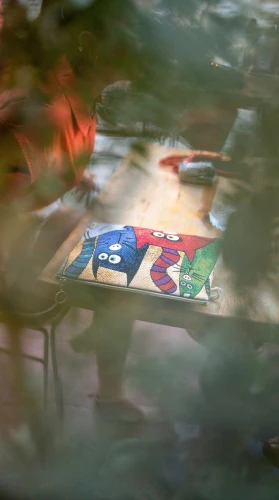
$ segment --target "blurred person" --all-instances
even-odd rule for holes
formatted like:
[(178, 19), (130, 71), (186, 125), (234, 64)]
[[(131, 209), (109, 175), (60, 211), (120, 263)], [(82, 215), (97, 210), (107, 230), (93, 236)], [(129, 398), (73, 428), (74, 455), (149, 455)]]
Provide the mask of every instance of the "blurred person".
[[(23, 238), (29, 239), (28, 245), (35, 242), (45, 229), (49, 235), (52, 228), (53, 236), (45, 247), (36, 252), (31, 252), (31, 261), (35, 258), (36, 263), (31, 267), (36, 268), (35, 275), (42, 269), (76, 223), (76, 216), (71, 219), (65, 209), (61, 208), (60, 196), (77, 184), (80, 189), (95, 189), (94, 179), (83, 172), (93, 151), (96, 127), (95, 119), (79, 91), (75, 74), (67, 60), (63, 55), (52, 68), (47, 71), (43, 78), (39, 76), (37, 81), (28, 81), (31, 61), (27, 60), (21, 76), (16, 83), (17, 57), (13, 58), (13, 50), (17, 50), (17, 43), (24, 43), (21, 37), (28, 25), (24, 17), (24, 9), (12, 2), (7, 8), (4, 18), (2, 13), (2, 34), (1, 47), (2, 81), (0, 97), (0, 134), (1, 156), (0, 195), (2, 210), (2, 221), (12, 211), (18, 215), (21, 221), (17, 226), (19, 241), (25, 242)], [(6, 262), (4, 279), (11, 284), (9, 273), (10, 262)], [(32, 226), (31, 231), (21, 231), (24, 227), (24, 220)], [(15, 273), (16, 283), (20, 282), (20, 273)], [(23, 257), (19, 271), (26, 265)], [(25, 213), (29, 214), (28, 218), (23, 219)], [(5, 256), (2, 249), (2, 261)]]
[[(72, 346), (76, 352), (94, 352), (98, 362), (100, 389), (96, 399), (97, 406), (104, 415), (112, 419), (119, 419), (126, 422), (137, 423), (142, 420), (143, 414), (129, 401), (125, 400), (124, 381), (124, 371), (126, 358), (130, 345), (134, 321), (130, 318), (119, 317), (116, 310), (109, 314), (104, 303), (103, 311), (94, 312), (93, 324), (72, 340)], [(200, 110), (192, 106), (190, 116), (192, 128), (192, 145), (198, 149), (203, 149), (208, 143), (206, 131), (210, 129), (209, 123), (212, 125), (210, 134), (214, 148), (207, 148), (216, 151), (220, 151), (224, 143), (224, 134), (232, 129), (238, 110), (231, 105), (227, 110), (217, 104), (214, 109), (212, 105), (209, 109)]]
[[(115, 30), (106, 21), (109, 7), (116, 18), (110, 17), (118, 27), (117, 20), (120, 16), (122, 24), (129, 23), (129, 14), (135, 14), (131, 1), (118, 2), (100, 1), (93, 4), (97, 11), (96, 31), (87, 29), (90, 18), (86, 13), (68, 9), (69, 5), (64, 2), (65, 10), (60, 1), (44, 0), (40, 16), (32, 22), (27, 22), (25, 10), (16, 1), (10, 0), (4, 15), (1, 2), (1, 32), (0, 61), (3, 78), (0, 93), (0, 133), (1, 155), (0, 183), (1, 275), (1, 296), (2, 306), (18, 313), (43, 312), (53, 303), (53, 297), (40, 296), (35, 288), (36, 278), (76, 224), (82, 214), (70, 213), (60, 205), (60, 197), (73, 186), (77, 186), (82, 193), (96, 188), (94, 180), (83, 173), (93, 151), (96, 128), (93, 104), (103, 88), (116, 81), (133, 78), (136, 66), (134, 55), (137, 49), (136, 44)], [(99, 366), (100, 385), (99, 400), (107, 403), (108, 397), (106, 372), (108, 368), (120, 373), (127, 350), (126, 319), (119, 325), (118, 350), (110, 351), (110, 343), (100, 337), (100, 343), (96, 353)], [(141, 411), (121, 398), (122, 384), (117, 376), (111, 390), (113, 406), (133, 414), (132, 420), (141, 418)], [(94, 331), (98, 333), (98, 314), (94, 321)], [(111, 330), (107, 324), (107, 335)]]

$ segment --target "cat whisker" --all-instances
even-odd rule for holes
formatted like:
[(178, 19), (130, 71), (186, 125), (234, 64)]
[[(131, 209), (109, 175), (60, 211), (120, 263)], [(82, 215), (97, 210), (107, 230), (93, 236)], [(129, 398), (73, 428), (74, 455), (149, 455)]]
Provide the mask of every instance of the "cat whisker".
[(179, 264), (177, 264), (172, 267), (175, 268), (175, 267), (180, 268), (178, 269), (184, 272), (187, 272), (188, 270), (188, 269), (178, 265)]

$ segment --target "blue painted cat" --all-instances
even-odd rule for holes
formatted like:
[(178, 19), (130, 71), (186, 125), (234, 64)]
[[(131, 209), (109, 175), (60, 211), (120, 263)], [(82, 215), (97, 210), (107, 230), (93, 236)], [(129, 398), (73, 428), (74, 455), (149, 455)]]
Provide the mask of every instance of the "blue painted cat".
[(81, 273), (85, 269), (91, 258), (95, 248), (96, 237), (92, 238), (86, 239), (83, 244), (81, 252), (76, 258), (64, 271), (64, 276), (71, 278), (78, 278)]
[(99, 267), (126, 273), (127, 277), (127, 287), (129, 285), (136, 274), (145, 255), (149, 245), (146, 244), (138, 250), (136, 236), (133, 227), (129, 226), (125, 226), (121, 229), (110, 231), (90, 239), (84, 241), (81, 253), (65, 271), (65, 276), (75, 278), (79, 276), (88, 264), (93, 252), (93, 260), (92, 262), (93, 274), (96, 279)]

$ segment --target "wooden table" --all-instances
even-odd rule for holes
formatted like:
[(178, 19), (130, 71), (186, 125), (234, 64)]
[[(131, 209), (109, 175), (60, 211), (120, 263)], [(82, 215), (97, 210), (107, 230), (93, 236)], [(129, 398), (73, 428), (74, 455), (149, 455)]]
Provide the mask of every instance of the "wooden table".
[[(221, 236), (219, 232), (205, 219), (210, 209), (214, 193), (214, 188), (180, 183), (177, 174), (173, 173), (171, 168), (159, 167), (159, 159), (170, 154), (185, 154), (185, 150), (168, 149), (153, 145), (148, 148), (148, 156), (144, 158), (134, 151), (129, 155), (111, 178), (94, 205), (92, 213), (86, 214), (77, 227), (63, 244), (41, 275), (40, 282), (56, 289), (58, 285), (55, 275), (61, 264), (82, 236), (87, 223), (91, 221), (133, 225), (162, 230), (211, 237)], [(227, 322), (239, 323), (239, 318), (234, 317), (238, 302), (246, 299), (236, 293), (232, 286), (232, 279), (220, 260), (216, 270), (213, 286), (220, 286), (223, 291), (223, 297), (220, 304), (210, 303), (206, 306), (189, 304), (184, 300), (174, 300), (162, 295), (152, 296), (123, 289), (114, 290), (98, 286), (89, 286), (82, 283), (67, 284), (67, 292), (69, 299), (69, 305), (92, 310), (105, 307), (109, 311), (136, 319), (161, 324), (180, 327), (205, 333), (209, 328), (226, 328)], [(247, 306), (247, 316), (241, 319), (241, 326), (256, 337), (269, 339), (270, 331), (267, 327), (267, 323), (278, 324), (278, 305), (262, 288), (260, 296), (261, 307), (256, 298), (252, 309)]]

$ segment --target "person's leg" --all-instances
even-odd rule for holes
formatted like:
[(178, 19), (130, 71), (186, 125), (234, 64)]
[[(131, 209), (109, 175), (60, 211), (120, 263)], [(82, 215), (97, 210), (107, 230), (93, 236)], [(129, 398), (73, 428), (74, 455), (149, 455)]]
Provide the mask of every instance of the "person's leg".
[(133, 320), (127, 317), (121, 316), (114, 312), (110, 313), (105, 309), (99, 309), (94, 314), (94, 319), (92, 325), (72, 341), (72, 347), (78, 352), (87, 352), (94, 351), (96, 356), (99, 381), (99, 390), (96, 400), (96, 406), (99, 411), (104, 417), (129, 423), (136, 423), (142, 420), (143, 416), (142, 411), (125, 398), (124, 385), (123, 380), (126, 357), (130, 346), (131, 336), (133, 325)]
[(124, 398), (123, 381), (123, 374), (126, 357), (130, 346), (133, 323), (133, 319), (108, 314), (101, 310), (97, 310), (94, 315), (93, 332), (95, 339), (95, 352), (98, 366), (99, 382), (99, 391), (98, 398), (101, 400), (118, 400)]

